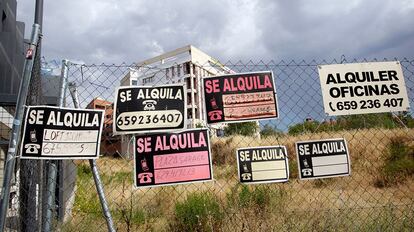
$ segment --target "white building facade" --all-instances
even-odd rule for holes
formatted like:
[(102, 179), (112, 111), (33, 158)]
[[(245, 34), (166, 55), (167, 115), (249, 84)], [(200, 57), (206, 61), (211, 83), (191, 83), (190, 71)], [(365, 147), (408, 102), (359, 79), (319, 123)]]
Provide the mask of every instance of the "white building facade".
[(132, 85), (145, 86), (156, 86), (168, 84), (175, 84), (180, 83), (185, 84), (187, 91), (187, 106), (188, 128), (194, 128), (205, 124), (204, 101), (202, 93), (202, 78), (216, 75), (233, 73), (233, 71), (222, 64), (216, 59), (203, 52), (192, 45), (188, 45), (144, 61), (140, 62), (135, 66), (130, 68), (130, 70), (121, 81), (121, 86), (128, 86)]

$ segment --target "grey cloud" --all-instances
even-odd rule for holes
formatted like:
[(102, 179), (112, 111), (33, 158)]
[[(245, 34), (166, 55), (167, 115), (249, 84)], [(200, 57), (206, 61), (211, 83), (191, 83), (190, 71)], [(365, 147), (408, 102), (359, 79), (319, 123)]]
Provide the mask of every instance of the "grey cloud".
[[(307, 1), (268, 1), (262, 5), (270, 5), (264, 11), (263, 16), (259, 21), (258, 27), (272, 28), (272, 30), (263, 30), (263, 41), (270, 54), (277, 54), (278, 58), (287, 59), (337, 58), (343, 54), (349, 57), (372, 57), (376, 55), (395, 56), (407, 56), (409, 53), (401, 53), (400, 46), (406, 46), (405, 41), (413, 39), (414, 24), (409, 15), (414, 13), (412, 9), (408, 11), (395, 1), (353, 1), (349, 1), (351, 6), (345, 7), (337, 1), (326, 2), (322, 5)], [(328, 8), (331, 12), (324, 12), (322, 8)], [(388, 49), (392, 47), (397, 49)]]
[[(66, 58), (80, 60), (90, 63), (130, 63), (139, 61), (188, 44), (193, 44), (213, 56), (223, 61), (232, 60), (309, 59), (338, 58), (343, 54), (350, 58), (371, 57), (409, 57), (413, 48), (414, 24), (412, 17), (414, 10), (414, 4), (409, 1), (372, 0), (364, 1), (329, 1), (325, 0), (315, 1), (246, 1), (225, 0), (203, 1), (172, 1), (94, 0), (92, 1), (45, 1), (44, 21), (43, 54), (50, 59), (59, 59)], [(18, 1), (19, 17), (26, 22), (26, 27), (31, 28), (33, 7), (32, 1)]]

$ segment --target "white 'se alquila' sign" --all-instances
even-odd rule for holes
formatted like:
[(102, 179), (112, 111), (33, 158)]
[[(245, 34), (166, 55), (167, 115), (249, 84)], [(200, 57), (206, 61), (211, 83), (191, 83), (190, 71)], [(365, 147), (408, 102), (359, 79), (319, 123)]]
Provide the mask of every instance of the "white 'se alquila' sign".
[(21, 159), (97, 159), (99, 156), (100, 144), (103, 124), (104, 110), (60, 108), (49, 106), (29, 106), (27, 110), (25, 124), (23, 130), (21, 149)]
[(344, 64), (322, 65), (318, 66), (319, 75), (321, 84), (325, 113), (329, 115), (342, 115), (389, 112), (400, 111), (406, 111), (409, 107), (409, 103), (401, 65), (397, 60), (392, 62), (357, 63), (349, 64)]

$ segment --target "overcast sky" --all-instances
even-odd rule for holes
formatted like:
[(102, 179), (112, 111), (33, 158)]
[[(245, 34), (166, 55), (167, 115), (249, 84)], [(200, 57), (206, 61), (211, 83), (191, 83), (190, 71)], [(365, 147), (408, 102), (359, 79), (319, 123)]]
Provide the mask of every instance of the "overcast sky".
[[(154, 1), (142, 0), (44, 0), (43, 43), (42, 53), (47, 60), (64, 58), (83, 61), (87, 63), (129, 63), (141, 61), (171, 50), (190, 44), (194, 45), (210, 55), (224, 62), (242, 60), (303, 60), (340, 58), (342, 54), (349, 58), (413, 58), (414, 44), (414, 0), (289, 0), (211, 0), (207, 1), (195, 0)], [(17, 19), (26, 23), (26, 39), (30, 36), (33, 19), (35, 0), (18, 1)]]

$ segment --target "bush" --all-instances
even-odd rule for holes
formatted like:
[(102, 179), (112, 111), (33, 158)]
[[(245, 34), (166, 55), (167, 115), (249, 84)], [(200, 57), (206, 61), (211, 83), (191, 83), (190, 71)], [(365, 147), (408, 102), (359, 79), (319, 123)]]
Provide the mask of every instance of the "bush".
[(268, 124), (265, 124), (261, 130), (260, 133), (261, 137), (264, 138), (271, 137), (271, 136), (275, 137), (279, 137), (284, 135), (282, 131)]
[(210, 193), (206, 192), (207, 193), (193, 193), (187, 196), (187, 198), (184, 202), (176, 204), (175, 209), (175, 221), (171, 225), (171, 230), (178, 231), (219, 231), (221, 227), (224, 215), (216, 197)]
[(102, 209), (96, 192), (91, 192), (90, 190), (93, 186), (93, 180), (91, 168), (88, 165), (82, 164), (78, 165), (77, 172), (77, 177), (76, 184), (77, 188), (76, 193), (74, 205), (75, 209), (81, 212), (86, 213), (92, 216), (98, 217), (102, 215)]
[(410, 139), (406, 137), (399, 136), (399, 137), (392, 138), (388, 146), (388, 152), (386, 155), (384, 164), (380, 170), (380, 174), (378, 178), (374, 184), (378, 187), (386, 187), (395, 185), (401, 183), (406, 182), (407, 178), (414, 175), (414, 147), (411, 143), (409, 145)]
[(259, 129), (258, 124), (256, 121), (251, 121), (253, 122), (232, 123), (231, 123), (226, 127), (224, 131), (226, 136), (233, 135), (253, 136), (258, 130)]
[(211, 149), (213, 158), (212, 160), (214, 165), (226, 165), (226, 164), (230, 165), (234, 165), (237, 161), (235, 156), (236, 152), (236, 147), (233, 141), (233, 137), (232, 137), (225, 139), (221, 138), (212, 142), (212, 144)]
[[(286, 191), (282, 188), (276, 189), (269, 185), (258, 185), (251, 188), (247, 185), (238, 185), (227, 194), (228, 207), (233, 208), (240, 209), (240, 208), (253, 210), (256, 214), (265, 213), (271, 210), (283, 210), (282, 206), (287, 195)], [(242, 188), (239, 190), (239, 186)]]
[(289, 126), (288, 131), (289, 134), (292, 135), (297, 135), (303, 133), (311, 133), (315, 132), (318, 127), (319, 123), (318, 121), (305, 121), (307, 122), (297, 124), (292, 126)]
[(384, 128), (388, 129), (408, 127), (409, 128), (414, 128), (414, 120), (408, 112), (403, 112), (395, 115), (388, 113), (364, 114), (358, 115), (354, 115), (338, 116), (334, 121), (332, 117), (330, 121), (326, 121), (321, 123), (317, 121), (307, 121), (303, 123), (299, 123), (292, 126), (289, 126), (288, 131), (289, 135), (296, 135), (304, 133), (310, 133), (328, 131), (332, 131), (351, 130), (355, 129)]

